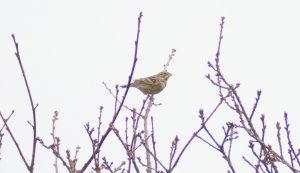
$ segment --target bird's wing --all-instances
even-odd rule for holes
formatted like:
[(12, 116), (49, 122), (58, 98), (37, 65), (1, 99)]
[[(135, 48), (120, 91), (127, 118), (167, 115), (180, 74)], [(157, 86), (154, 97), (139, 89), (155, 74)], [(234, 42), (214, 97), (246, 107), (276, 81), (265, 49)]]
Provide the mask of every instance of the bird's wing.
[(155, 84), (155, 81), (157, 81), (153, 78), (148, 78), (150, 77), (146, 78), (140, 78), (135, 80), (134, 83), (136, 84), (140, 84), (151, 85)]
[(156, 85), (158, 84), (160, 79), (159, 80), (160, 75), (159, 77), (158, 74), (144, 78), (141, 78), (135, 79), (133, 83), (130, 85), (134, 87), (141, 85)]

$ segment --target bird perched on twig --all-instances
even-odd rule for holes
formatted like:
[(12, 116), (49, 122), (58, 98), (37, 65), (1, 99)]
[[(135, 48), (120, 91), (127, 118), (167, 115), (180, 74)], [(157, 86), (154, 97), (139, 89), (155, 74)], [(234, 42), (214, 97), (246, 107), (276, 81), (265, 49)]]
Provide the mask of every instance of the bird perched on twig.
[[(141, 78), (134, 80), (134, 82), (130, 84), (130, 87), (134, 87), (140, 90), (143, 94), (148, 95), (153, 95), (158, 93), (162, 91), (166, 86), (168, 79), (173, 75), (166, 70), (163, 71), (155, 75), (144, 78)], [(120, 87), (124, 88), (128, 87), (128, 85), (121, 85)]]

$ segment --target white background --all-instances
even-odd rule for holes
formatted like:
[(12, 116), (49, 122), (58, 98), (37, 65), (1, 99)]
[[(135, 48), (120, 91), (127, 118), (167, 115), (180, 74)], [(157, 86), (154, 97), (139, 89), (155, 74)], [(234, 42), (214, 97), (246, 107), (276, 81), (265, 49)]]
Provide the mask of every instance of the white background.
[[(52, 115), (55, 110), (59, 110), (59, 120), (57, 124), (57, 133), (61, 140), (61, 153), (65, 155), (65, 150), (69, 148), (73, 154), (76, 146), (80, 146), (78, 166), (79, 169), (91, 153), (90, 143), (83, 126), (88, 121), (93, 127), (97, 125), (98, 108), (103, 105), (103, 130), (107, 127), (113, 113), (114, 100), (100, 82), (104, 81), (113, 89), (116, 84), (123, 84), (127, 82), (133, 58), (138, 16), (141, 11), (145, 14), (142, 19), (137, 66), (134, 78), (142, 77), (158, 73), (163, 67), (172, 48), (178, 49), (169, 69), (173, 75), (169, 80), (167, 88), (155, 97), (155, 101), (163, 105), (152, 109), (151, 114), (155, 120), (157, 146), (159, 155), (164, 163), (168, 163), (170, 145), (176, 134), (180, 139), (178, 148), (180, 150), (200, 124), (197, 111), (202, 107), (207, 114), (214, 108), (218, 101), (218, 91), (204, 76), (210, 72), (206, 61), (213, 61), (216, 53), (220, 20), (221, 16), (226, 16), (224, 34), (221, 54), (221, 68), (230, 83), (242, 83), (238, 91), (249, 113), (250, 112), (258, 89), (262, 89), (262, 97), (256, 113), (256, 128), (260, 128), (259, 118), (262, 113), (266, 115), (268, 140), (277, 151), (275, 125), (277, 121), (283, 122), (283, 112), (288, 111), (295, 148), (300, 145), (299, 139), (300, 131), (297, 127), (299, 120), (300, 57), (299, 48), (300, 33), (299, 16), (299, 0), (289, 0), (243, 1), (239, 0), (183, 1), (109, 1), (91, 0), (87, 1), (71, 0), (30, 0), (26, 1), (16, 0), (5, 1), (0, 0), (0, 111), (7, 117), (11, 111), (16, 110), (9, 123), (28, 161), (30, 157), (32, 137), (30, 127), (26, 121), (32, 119), (28, 96), (17, 60), (14, 55), (15, 49), (11, 36), (14, 32), (20, 45), (20, 52), (33, 96), (34, 102), (39, 104), (37, 109), (38, 127), (38, 134), (47, 144), (51, 143), (50, 133)], [(199, 140), (195, 140), (182, 158), (175, 172), (226, 172), (228, 166), (219, 153)], [(27, 172), (9, 135), (5, 133), (1, 151), (0, 172)], [(111, 133), (102, 150), (107, 159), (117, 165), (126, 159), (126, 155), (115, 135)], [(249, 155), (247, 140), (243, 140), (244, 132), (240, 132), (240, 138), (234, 145), (233, 162), (238, 172), (253, 172), (249, 165), (241, 159), (242, 155)], [(223, 106), (208, 125), (219, 139), (222, 139), (222, 125), (228, 121), (238, 121), (236, 114)], [(54, 173), (52, 153), (38, 145), (35, 172)], [(127, 98), (126, 105), (139, 109), (145, 96), (135, 89), (131, 89)], [(122, 135), (125, 116), (130, 116), (130, 112), (123, 110), (116, 123)], [(60, 166), (60, 172), (67, 172), (64, 167)], [(139, 155), (144, 158), (143, 153)]]

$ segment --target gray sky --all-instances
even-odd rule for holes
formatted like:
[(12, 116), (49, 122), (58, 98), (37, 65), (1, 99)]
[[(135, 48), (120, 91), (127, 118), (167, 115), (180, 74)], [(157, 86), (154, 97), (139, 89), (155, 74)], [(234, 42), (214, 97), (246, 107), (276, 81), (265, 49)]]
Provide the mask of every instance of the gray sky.
[[(39, 104), (37, 111), (39, 127), (38, 135), (50, 144), (51, 119), (55, 109), (60, 112), (57, 127), (57, 133), (61, 139), (61, 152), (70, 149), (73, 153), (76, 146), (80, 145), (79, 168), (89, 155), (91, 150), (89, 140), (82, 126), (89, 121), (94, 127), (97, 123), (98, 107), (104, 106), (103, 128), (106, 128), (113, 113), (113, 104), (114, 100), (100, 82), (104, 81), (113, 89), (116, 84), (123, 84), (127, 82), (133, 58), (138, 16), (141, 10), (144, 15), (142, 19), (138, 57), (138, 62), (134, 78), (142, 77), (154, 74), (161, 70), (172, 48), (177, 50), (169, 70), (173, 75), (169, 80), (167, 88), (154, 99), (163, 106), (154, 107), (151, 112), (155, 120), (157, 145), (159, 154), (163, 161), (167, 164), (171, 142), (176, 134), (180, 137), (179, 149), (199, 126), (198, 109), (203, 108), (208, 114), (219, 101), (217, 89), (204, 76), (212, 71), (207, 67), (207, 61), (213, 61), (216, 53), (220, 20), (221, 16), (226, 16), (224, 34), (221, 54), (221, 67), (225, 76), (232, 83), (242, 83), (239, 91), (241, 98), (250, 112), (258, 89), (262, 90), (262, 98), (258, 108), (256, 118), (259, 119), (260, 114), (265, 114), (268, 127), (269, 142), (274, 142), (276, 136), (275, 125), (277, 121), (283, 122), (283, 112), (288, 111), (294, 140), (300, 133), (296, 126), (299, 121), (299, 110), (300, 84), (298, 74), (300, 74), (299, 31), (299, 1), (291, 0), (240, 1), (236, 0), (186, 1), (112, 1), (108, 2), (96, 0), (85, 1), (73, 0), (30, 0), (26, 1), (14, 0), (7, 1), (1, 0), (0, 5), (0, 19), (1, 23), (0, 42), (0, 111), (7, 117), (12, 110), (16, 111), (9, 122), (28, 159), (31, 151), (31, 129), (26, 120), (31, 120), (30, 106), (25, 87), (17, 60), (14, 55), (15, 50), (11, 36), (14, 32), (20, 45), (20, 51), (35, 103)], [(200, 170), (204, 172), (225, 172), (227, 166), (221, 155), (197, 139), (186, 152), (175, 172), (182, 172)], [(0, 172), (27, 172), (9, 136), (5, 134), (1, 153)], [(104, 154), (117, 165), (127, 157), (115, 137), (112, 133), (103, 150)], [(222, 126), (227, 121), (237, 121), (236, 114), (223, 107), (213, 119), (210, 126), (218, 136), (222, 135)], [(52, 153), (39, 146), (36, 165), (36, 172), (54, 172)], [(241, 172), (253, 172), (241, 158), (241, 154), (246, 155), (247, 141), (241, 139), (235, 146), (245, 146), (237, 149), (234, 163)], [(131, 89), (126, 104), (139, 108), (144, 97), (137, 89)], [(130, 116), (130, 112), (123, 110), (116, 124), (119, 128), (123, 127), (125, 117)], [(299, 146), (300, 142), (295, 140), (295, 146)], [(112, 146), (121, 150), (112, 150)], [(66, 172), (62, 166), (60, 172)], [(256, 126), (260, 127), (259, 120)]]

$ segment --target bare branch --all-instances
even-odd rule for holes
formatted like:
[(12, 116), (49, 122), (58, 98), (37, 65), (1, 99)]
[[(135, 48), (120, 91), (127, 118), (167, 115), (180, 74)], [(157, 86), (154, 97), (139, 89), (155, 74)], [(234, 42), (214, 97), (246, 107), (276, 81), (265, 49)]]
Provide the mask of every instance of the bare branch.
[(14, 34), (12, 34), (12, 36), (15, 46), (16, 50), (15, 54), (18, 60), (19, 64), (20, 67), (23, 75), (23, 77), (26, 87), (29, 99), (30, 99), (30, 103), (32, 111), (33, 121), (32, 127), (33, 131), (32, 154), (31, 161), (30, 165), (29, 170), (31, 173), (34, 171), (34, 167), (36, 151), (37, 136), (37, 132), (36, 115), (36, 111), (37, 103), (35, 106), (34, 104), (31, 92), (29, 86), (26, 76), (25, 72), (21, 59), (19, 51), (19, 46), (15, 38)]
[(15, 145), (18, 151), (20, 156), (21, 156), (22, 160), (24, 163), (27, 169), (30, 171), (30, 166), (27, 162), (25, 157), (20, 147), (18, 142), (16, 140), (13, 134), (8, 125), (6, 120), (0, 111), (0, 114), (1, 118), (4, 123), (5, 127), (6, 125), (6, 130), (7, 130)]
[[(138, 50), (138, 46), (140, 30), (141, 19), (143, 15), (141, 11), (140, 14), (138, 18), (138, 26), (137, 35), (135, 43), (135, 51), (132, 68), (128, 80), (128, 86), (126, 89), (121, 102), (115, 114), (114, 114), (110, 124), (113, 124), (116, 120), (122, 108), (129, 90), (130, 83), (131, 83), (135, 68), (137, 60), (138, 60), (137, 56)], [(92, 154), (88, 160), (84, 165), (81, 170), (81, 172), (84, 172), (92, 161), (95, 156), (100, 150), (100, 148), (111, 131), (112, 129), (109, 127), (104, 134), (101, 139), (98, 146), (94, 152)]]

